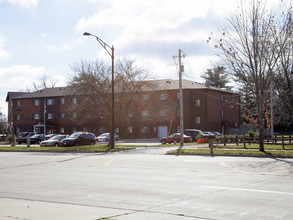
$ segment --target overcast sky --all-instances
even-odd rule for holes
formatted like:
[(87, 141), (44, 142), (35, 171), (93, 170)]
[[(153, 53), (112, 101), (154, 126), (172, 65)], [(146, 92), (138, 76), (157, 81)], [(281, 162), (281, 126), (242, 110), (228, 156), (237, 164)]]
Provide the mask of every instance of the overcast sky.
[(110, 57), (93, 37), (84, 37), (83, 32), (89, 32), (98, 36), (108, 44), (115, 46), (115, 58), (127, 57), (135, 60), (136, 64), (150, 70), (157, 79), (178, 79), (178, 72), (172, 55), (178, 55), (178, 49), (182, 49), (187, 54), (183, 61), (185, 66), (184, 78), (198, 82), (203, 82), (200, 76), (209, 68), (214, 57), (214, 52), (206, 42), (211, 32), (217, 32), (222, 21), (233, 12), (239, 4), (237, 0), (0, 0), (0, 111), (7, 115), (7, 104), (5, 100), (8, 91), (16, 91), (32, 89), (32, 83), (45, 74), (57, 80), (57, 86), (65, 86), (72, 73), (70, 65), (83, 60), (92, 60), (99, 58), (110, 62)]

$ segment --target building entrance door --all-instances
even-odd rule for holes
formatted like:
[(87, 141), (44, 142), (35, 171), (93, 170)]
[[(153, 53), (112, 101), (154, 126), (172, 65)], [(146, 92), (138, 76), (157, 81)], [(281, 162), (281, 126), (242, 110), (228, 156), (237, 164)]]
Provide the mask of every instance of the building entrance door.
[(158, 126), (158, 138), (166, 137), (167, 135), (168, 127), (166, 126)]

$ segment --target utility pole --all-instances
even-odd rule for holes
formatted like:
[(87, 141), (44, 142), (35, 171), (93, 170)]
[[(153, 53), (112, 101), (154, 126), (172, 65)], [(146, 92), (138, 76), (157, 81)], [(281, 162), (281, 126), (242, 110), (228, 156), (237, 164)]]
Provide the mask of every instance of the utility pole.
[[(183, 129), (184, 129), (183, 118), (183, 100), (182, 83), (182, 72), (184, 72), (184, 66), (181, 61), (181, 58), (186, 56), (184, 52), (180, 49), (179, 50), (178, 58), (179, 60), (179, 95), (180, 115), (180, 148), (182, 148), (184, 144)], [(176, 57), (177, 56), (173, 56), (174, 60)]]
[(270, 90), (271, 102), (271, 133), (272, 141), (274, 141), (274, 117), (273, 102), (273, 79), (271, 79), (271, 86)]

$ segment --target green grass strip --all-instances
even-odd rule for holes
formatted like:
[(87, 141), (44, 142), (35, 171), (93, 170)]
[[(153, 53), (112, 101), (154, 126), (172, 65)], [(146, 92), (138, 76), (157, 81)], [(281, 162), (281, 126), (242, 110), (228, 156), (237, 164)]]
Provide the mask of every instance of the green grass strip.
[[(288, 157), (293, 157), (293, 151), (276, 150), (272, 151), (261, 152), (257, 150), (247, 149), (249, 150), (225, 149), (220, 149), (214, 148), (213, 153), (216, 155), (236, 155), (243, 156), (241, 155), (252, 156), (269, 156)], [(184, 149), (171, 150), (167, 152), (170, 154), (187, 154), (206, 155), (210, 154), (210, 149), (206, 148), (190, 149), (186, 149), (182, 148)]]

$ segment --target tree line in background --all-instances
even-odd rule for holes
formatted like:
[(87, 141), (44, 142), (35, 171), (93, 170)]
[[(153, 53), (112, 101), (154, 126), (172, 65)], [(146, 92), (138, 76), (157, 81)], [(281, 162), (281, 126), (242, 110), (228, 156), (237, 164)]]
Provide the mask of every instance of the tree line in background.
[[(292, 7), (281, 1), (277, 7), (269, 9), (265, 6), (265, 1), (253, 0), (248, 1), (242, 1), (236, 12), (223, 24), (219, 33), (213, 34), (206, 41), (212, 44), (216, 51), (218, 58), (218, 65), (224, 68), (231, 79), (237, 83), (242, 96), (243, 105), (242, 114), (245, 120), (256, 124), (259, 130), (260, 142), (259, 140), (260, 151), (264, 151), (264, 141), (263, 143), (265, 128), (270, 128), (270, 120), (273, 116), (278, 129), (292, 127), (293, 99), (292, 85), (293, 57), (293, 36)], [(272, 117), (270, 109), (270, 88), (272, 81), (274, 85), (275, 109), (275, 113)]]

